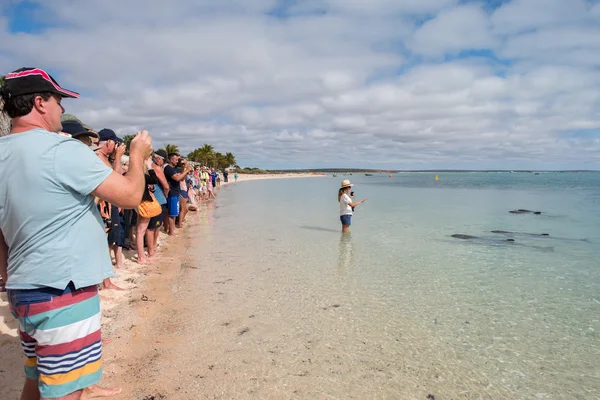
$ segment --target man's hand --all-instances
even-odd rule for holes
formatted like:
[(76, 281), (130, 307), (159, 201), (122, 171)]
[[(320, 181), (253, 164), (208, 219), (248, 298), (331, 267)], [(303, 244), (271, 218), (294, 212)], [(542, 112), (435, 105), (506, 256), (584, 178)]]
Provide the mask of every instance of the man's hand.
[(131, 141), (130, 146), (130, 154), (140, 156), (144, 160), (148, 158), (152, 155), (153, 151), (152, 146), (152, 140), (148, 133), (149, 132), (145, 130), (137, 133), (135, 138)]
[(115, 159), (119, 160), (120, 163), (121, 156), (122, 156), (125, 154), (126, 150), (126, 146), (124, 143), (120, 143), (122, 144), (118, 145), (115, 151), (116, 154)]

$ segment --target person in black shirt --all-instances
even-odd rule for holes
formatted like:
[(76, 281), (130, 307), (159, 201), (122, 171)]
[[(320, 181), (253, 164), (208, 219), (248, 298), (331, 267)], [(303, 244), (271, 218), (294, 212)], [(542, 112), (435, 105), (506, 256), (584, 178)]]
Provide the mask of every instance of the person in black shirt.
[(169, 164), (164, 167), (164, 173), (169, 185), (169, 191), (167, 199), (167, 205), (169, 218), (168, 229), (168, 234), (173, 236), (175, 229), (175, 220), (179, 215), (180, 182), (185, 178), (187, 174), (191, 169), (190, 165), (186, 163), (183, 166), (183, 171), (179, 172), (177, 168), (180, 156), (178, 153), (170, 153), (168, 156), (169, 160)]
[[(148, 265), (152, 263), (145, 253), (144, 248), (144, 237), (150, 221), (150, 218), (145, 218), (140, 215), (138, 217), (136, 232), (136, 243), (138, 258), (137, 260), (138, 264)], [(142, 201), (153, 201), (153, 198), (150, 193), (149, 186), (159, 182), (155, 173), (152, 169), (152, 162), (151, 158), (148, 158), (145, 163), (145, 181), (146, 187), (143, 194)]]

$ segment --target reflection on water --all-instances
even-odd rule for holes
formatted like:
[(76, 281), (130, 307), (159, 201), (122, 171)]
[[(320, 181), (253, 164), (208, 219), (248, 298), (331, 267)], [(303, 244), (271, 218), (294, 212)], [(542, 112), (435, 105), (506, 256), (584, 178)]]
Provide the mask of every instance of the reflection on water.
[(353, 270), (355, 265), (355, 250), (353, 244), (351, 233), (350, 232), (346, 234), (340, 234), (339, 253), (337, 273), (339, 277), (346, 277), (349, 271)]
[(336, 233), (340, 232), (340, 230), (336, 230), (329, 228), (322, 227), (316, 226), (305, 226), (303, 225), (299, 228), (310, 230), (326, 232), (331, 232)]

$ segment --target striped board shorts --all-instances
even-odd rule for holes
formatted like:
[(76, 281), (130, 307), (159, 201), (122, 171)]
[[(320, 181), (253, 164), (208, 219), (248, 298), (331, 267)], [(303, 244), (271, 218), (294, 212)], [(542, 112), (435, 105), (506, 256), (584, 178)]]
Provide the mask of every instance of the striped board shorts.
[(102, 375), (101, 312), (97, 286), (84, 287), (76, 290), (72, 283), (64, 290), (48, 288), (29, 290), (8, 290), (11, 311), (18, 322), (22, 348), (25, 353), (25, 374), (27, 378), (38, 381), (41, 397), (46, 398), (61, 397), (98, 383)]

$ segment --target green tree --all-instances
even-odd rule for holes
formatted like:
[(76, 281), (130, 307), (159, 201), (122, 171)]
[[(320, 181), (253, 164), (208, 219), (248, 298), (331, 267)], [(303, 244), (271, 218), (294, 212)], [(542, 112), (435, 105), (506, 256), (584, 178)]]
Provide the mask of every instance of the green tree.
[(192, 161), (197, 162), (201, 162), (201, 156), (199, 151), (200, 149), (196, 148), (198, 149), (195, 149), (191, 152), (188, 154), (187, 158)]
[(205, 144), (201, 147), (195, 149), (188, 154), (188, 159), (192, 161), (200, 163), (203, 165), (214, 167), (216, 169), (220, 170), (236, 165), (235, 157), (232, 153), (228, 152), (224, 155), (219, 152), (215, 152), (213, 145)]
[(179, 151), (178, 146), (170, 144), (167, 144), (162, 148), (166, 151), (167, 155), (173, 153), (179, 153)]
[(227, 152), (225, 155), (226, 162), (226, 166), (223, 168), (228, 168), (232, 166), (236, 166), (237, 165), (235, 157), (231, 152)]
[(208, 144), (204, 144), (201, 148), (197, 149), (198, 151), (199, 162), (203, 163), (203, 165), (207, 165), (207, 166), (214, 162), (214, 150), (213, 146)]
[(135, 138), (135, 135), (126, 135), (124, 136), (123, 137), (123, 141), (126, 146), (126, 154), (129, 154), (131, 141)]
[[(11, 120), (3, 111), (2, 113), (3, 105), (3, 101), (0, 97), (0, 136), (4, 136), (8, 135), (11, 129)], [(4, 83), (5, 76), (0, 76), (0, 88)]]
[(223, 169), (226, 162), (225, 156), (221, 153), (220, 152), (216, 152), (214, 155), (214, 168), (217, 170), (221, 170)]

